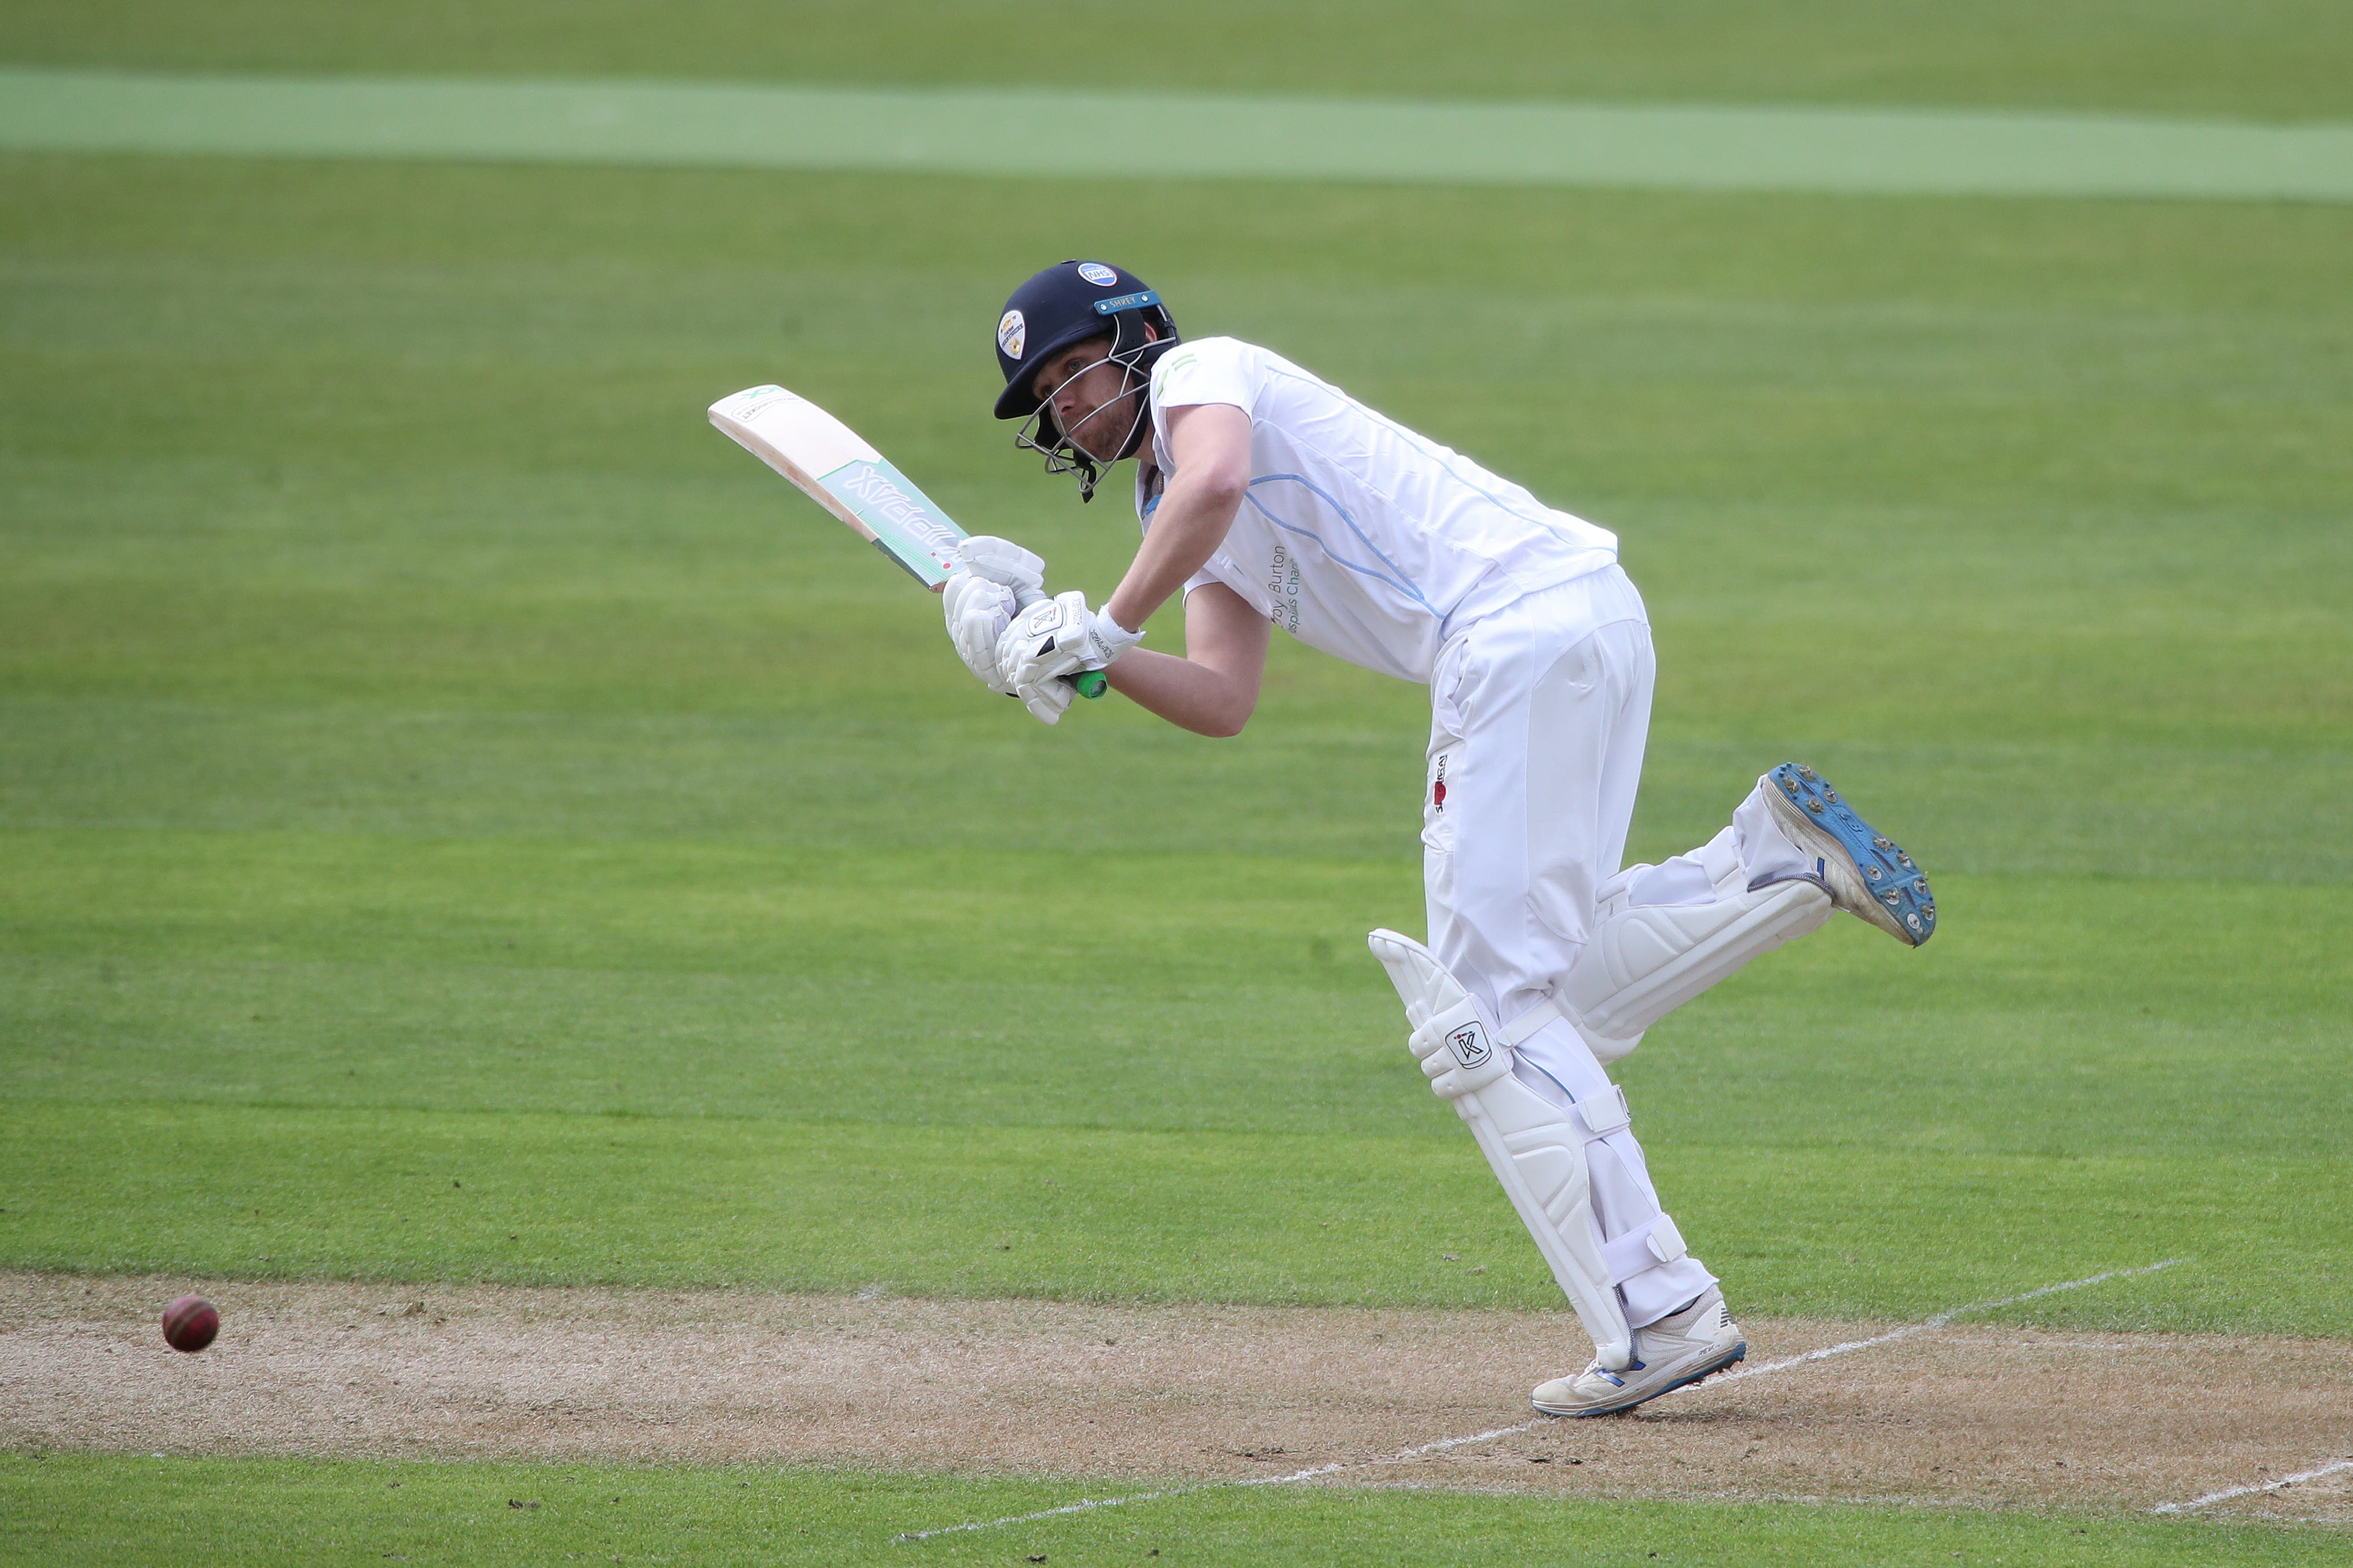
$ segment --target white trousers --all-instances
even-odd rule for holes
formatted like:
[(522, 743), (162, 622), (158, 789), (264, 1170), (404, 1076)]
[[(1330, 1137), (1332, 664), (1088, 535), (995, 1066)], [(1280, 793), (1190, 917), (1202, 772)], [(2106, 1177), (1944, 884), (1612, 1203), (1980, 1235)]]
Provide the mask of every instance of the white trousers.
[[(1599, 887), (1620, 870), (1639, 782), (1655, 680), (1655, 658), (1644, 606), (1630, 578), (1617, 566), (1532, 595), (1461, 629), (1444, 647), (1435, 669), (1422, 833), (1430, 948), (1502, 1026), (1540, 1004), (1590, 938)], [(1603, 1243), (1643, 1230), (1663, 1212), (1630, 1126), (1588, 1146), (1593, 1214)], [(1609, 1077), (1572, 1026), (1557, 1018), (1519, 1046), (1514, 1073), (1537, 1092), (1563, 1105), (1608, 1091)], [(1629, 1323), (1638, 1329), (1683, 1306), (1715, 1281), (1696, 1257), (1687, 1255), (1620, 1280)], [(1700, 902), (1712, 896), (1695, 864), (1680, 856), (1635, 880), (1637, 902)]]

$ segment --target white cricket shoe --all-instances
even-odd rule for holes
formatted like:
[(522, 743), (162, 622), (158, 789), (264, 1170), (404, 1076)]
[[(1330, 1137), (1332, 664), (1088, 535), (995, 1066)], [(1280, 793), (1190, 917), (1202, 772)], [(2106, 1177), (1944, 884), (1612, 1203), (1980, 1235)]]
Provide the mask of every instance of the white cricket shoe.
[(1556, 1416), (1582, 1417), (1620, 1413), (1678, 1388), (1696, 1383), (1745, 1359), (1746, 1347), (1718, 1288), (1713, 1286), (1692, 1305), (1634, 1331), (1635, 1363), (1622, 1373), (1605, 1370), (1596, 1362), (1577, 1375), (1546, 1382), (1533, 1391), (1532, 1403), (1536, 1411)]

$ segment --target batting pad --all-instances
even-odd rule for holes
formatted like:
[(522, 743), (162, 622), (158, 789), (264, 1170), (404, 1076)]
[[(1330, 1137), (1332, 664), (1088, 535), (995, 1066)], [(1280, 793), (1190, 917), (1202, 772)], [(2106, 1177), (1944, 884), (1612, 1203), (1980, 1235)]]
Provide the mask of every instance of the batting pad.
[(1758, 956), (1822, 926), (1834, 910), (1830, 894), (1815, 881), (1793, 879), (1752, 890), (1731, 879), (1717, 884), (1717, 900), (1700, 905), (1639, 906), (1605, 913), (1561, 987), (1560, 1003), (1588, 1039), (1633, 1040), (1676, 1006), (1695, 997)]
[(1409, 1043), (1439, 1095), (1453, 1103), (1590, 1336), (1602, 1367), (1621, 1371), (1631, 1363), (1632, 1336), (1597, 1236), (1584, 1145), (1592, 1133), (1576, 1113), (1559, 1109), (1511, 1076), (1512, 1050), (1494, 1037), (1473, 999), (1424, 945), (1392, 931), (1377, 930), (1368, 935), (1368, 947), (1388, 973), (1413, 1029)]

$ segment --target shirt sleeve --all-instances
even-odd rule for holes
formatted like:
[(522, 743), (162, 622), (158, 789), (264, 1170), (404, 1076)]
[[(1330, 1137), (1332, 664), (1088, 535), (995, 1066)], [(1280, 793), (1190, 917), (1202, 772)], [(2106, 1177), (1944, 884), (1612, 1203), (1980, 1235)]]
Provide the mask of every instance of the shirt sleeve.
[(1222, 550), (1212, 555), (1203, 569), (1187, 580), (1183, 593), (1188, 596), (1197, 588), (1212, 584), (1223, 586), (1237, 595), (1259, 616), (1274, 619), (1273, 607), (1263, 589), (1255, 586)]
[(1154, 365), (1151, 396), (1156, 422), (1165, 409), (1207, 404), (1226, 404), (1250, 413), (1256, 403), (1255, 382), (1243, 344), (1230, 338), (1219, 338), (1179, 343)]
[[(1152, 391), (1153, 416), (1163, 442), (1166, 439), (1166, 410), (1212, 403), (1229, 405), (1250, 413), (1256, 402), (1256, 379), (1244, 344), (1231, 338), (1214, 338), (1180, 343), (1156, 363), (1153, 374)], [(1212, 561), (1186, 581), (1183, 595), (1211, 584), (1224, 584)]]

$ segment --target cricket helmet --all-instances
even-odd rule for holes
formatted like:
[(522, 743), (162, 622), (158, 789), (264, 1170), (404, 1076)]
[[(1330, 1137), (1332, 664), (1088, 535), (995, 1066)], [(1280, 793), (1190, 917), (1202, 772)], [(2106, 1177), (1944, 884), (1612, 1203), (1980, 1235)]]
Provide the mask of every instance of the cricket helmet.
[[(1037, 412), (1040, 402), (1031, 384), (1037, 366), (1072, 344), (1109, 333), (1113, 339), (1112, 356), (1142, 372), (1179, 338), (1173, 318), (1156, 293), (1131, 273), (1103, 262), (1070, 259), (1036, 273), (1014, 291), (999, 319), (996, 337), (998, 363), (1007, 384), (994, 405), (997, 419), (1022, 419)], [(1144, 328), (1148, 324), (1158, 333), (1157, 342), (1147, 341)]]
[[(997, 418), (1024, 420), (1015, 437), (1017, 447), (1042, 454), (1049, 473), (1077, 475), (1082, 500), (1091, 500), (1105, 465), (1131, 454), (1149, 432), (1148, 381), (1152, 363), (1178, 340), (1173, 318), (1156, 294), (1132, 274), (1099, 261), (1068, 260), (1035, 274), (1014, 292), (999, 320), (996, 335), (998, 363), (1007, 383), (995, 405)], [(1082, 425), (1115, 408), (1125, 408), (1128, 426), (1112, 456), (1099, 460), (1060, 426), (1050, 399), (1039, 397), (1034, 386), (1037, 368), (1072, 345), (1107, 335), (1113, 340), (1106, 358), (1124, 371), (1124, 394), (1089, 414)]]

